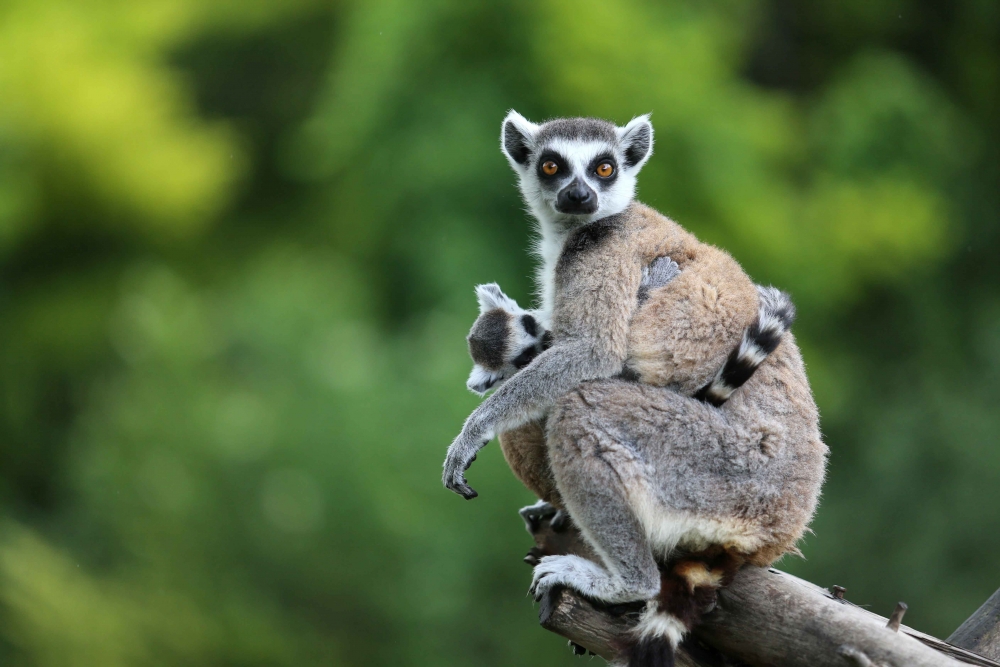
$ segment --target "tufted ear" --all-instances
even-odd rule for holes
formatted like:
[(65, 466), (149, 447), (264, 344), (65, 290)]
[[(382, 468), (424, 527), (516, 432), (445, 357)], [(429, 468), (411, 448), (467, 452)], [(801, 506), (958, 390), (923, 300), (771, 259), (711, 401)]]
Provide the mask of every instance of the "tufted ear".
[(532, 123), (512, 109), (504, 119), (502, 124), (501, 141), (502, 150), (514, 169), (518, 171), (526, 166), (539, 126)]
[(625, 168), (630, 169), (635, 168), (637, 172), (652, 154), (653, 138), (653, 129), (649, 119), (649, 114), (645, 114), (632, 119), (625, 127), (616, 129), (625, 155)]
[(516, 314), (521, 311), (516, 302), (504, 294), (497, 283), (490, 283), (476, 286), (475, 290), (479, 304), (481, 314), (497, 308), (505, 310), (510, 313)]

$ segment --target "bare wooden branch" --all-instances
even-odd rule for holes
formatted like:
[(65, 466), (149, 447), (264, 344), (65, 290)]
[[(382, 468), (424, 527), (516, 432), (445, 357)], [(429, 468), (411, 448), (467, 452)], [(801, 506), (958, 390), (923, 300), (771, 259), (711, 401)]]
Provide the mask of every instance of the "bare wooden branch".
[(902, 620), (908, 607), (904, 602), (898, 602), (886, 626), (889, 629), (895, 632), (899, 630)]
[[(641, 609), (634, 606), (630, 609), (599, 608), (590, 602), (564, 589), (557, 589), (542, 599), (539, 611), (539, 621), (544, 628), (568, 638), (572, 642), (607, 660), (613, 659), (619, 647), (624, 646), (623, 641), (637, 622)], [(721, 662), (702, 662), (693, 657), (687, 649), (682, 649), (677, 657), (676, 667), (717, 667)]]
[(998, 590), (946, 640), (952, 644), (964, 648), (992, 659), (1000, 661), (1000, 590)]
[[(953, 667), (970, 664), (986, 667), (1000, 667), (1000, 663), (918, 632), (900, 624), (898, 633), (887, 627), (887, 619), (842, 600), (829, 591), (777, 570), (748, 567), (740, 571), (731, 585), (720, 592), (718, 604), (679, 651), (677, 665), (700, 667), (711, 665), (775, 665), (795, 667)], [(558, 590), (543, 601), (539, 616), (542, 626), (609, 660), (629, 641), (629, 634), (641, 611), (641, 604), (600, 607), (567, 590)], [(543, 521), (534, 534), (538, 556), (570, 552), (594, 559), (573, 527), (557, 534)]]

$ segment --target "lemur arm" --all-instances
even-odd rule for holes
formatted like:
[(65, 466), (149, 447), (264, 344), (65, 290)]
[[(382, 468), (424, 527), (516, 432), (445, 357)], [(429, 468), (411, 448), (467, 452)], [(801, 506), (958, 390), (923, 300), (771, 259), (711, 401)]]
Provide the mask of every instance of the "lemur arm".
[[(497, 387), (524, 368), (539, 354), (551, 345), (551, 334), (542, 325), (543, 317), (536, 311), (524, 311), (494, 283), (476, 287), (481, 312), (468, 336), (470, 353), (475, 364), (467, 383), (469, 390), (482, 396), (490, 388)], [(531, 421), (521, 426), (498, 433), (498, 441), (504, 457), (515, 476), (539, 498), (557, 507), (562, 506), (552, 475), (545, 443), (544, 422)], [(642, 278), (636, 300), (640, 305), (648, 298), (650, 290), (665, 285), (679, 274), (678, 264), (667, 257), (659, 257), (642, 270)], [(530, 315), (529, 326), (525, 327), (524, 315)]]
[[(501, 384), (525, 367), (539, 354), (551, 346), (552, 336), (542, 323), (545, 319), (540, 311), (522, 309), (515, 300), (505, 295), (495, 282), (476, 286), (476, 292), (480, 307), (480, 314), (473, 325), (467, 339), (474, 366), (466, 383), (469, 390), (480, 395)], [(680, 271), (677, 263), (667, 256), (657, 258), (642, 270), (640, 285), (636, 296), (639, 306), (647, 301), (651, 290), (664, 286), (677, 277)]]
[(577, 340), (557, 345), (540, 354), (531, 364), (515, 375), (475, 409), (466, 421), (461, 433), (450, 446), (446, 457), (443, 480), (446, 487), (470, 499), (479, 495), (465, 482), (464, 472), (474, 460), (477, 452), (493, 438), (498, 431), (510, 430), (543, 415), (556, 399), (586, 380), (610, 377), (622, 371), (625, 355), (608, 355), (594, 349), (593, 341)]
[(444, 467), (443, 484), (469, 500), (479, 495), (466, 483), (464, 473), (474, 460), (477, 452), (499, 432), (517, 427), (543, 415), (559, 397), (570, 391), (583, 381), (614, 376), (622, 371), (627, 353), (629, 321), (636, 307), (636, 298), (643, 271), (635, 254), (623, 251), (621, 244), (609, 242), (584, 247), (561, 260), (558, 275), (560, 294), (553, 317), (556, 342), (485, 400), (467, 419), (462, 431), (449, 448)]

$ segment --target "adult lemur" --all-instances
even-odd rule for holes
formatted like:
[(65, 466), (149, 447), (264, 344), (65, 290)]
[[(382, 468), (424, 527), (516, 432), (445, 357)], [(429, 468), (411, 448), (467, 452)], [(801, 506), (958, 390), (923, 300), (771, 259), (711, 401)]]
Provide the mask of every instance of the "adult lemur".
[(646, 116), (620, 127), (595, 119), (558, 119), (537, 126), (512, 111), (502, 124), (501, 147), (519, 178), (521, 192), (539, 227), (541, 310), (524, 313), (494, 286), (479, 289), (484, 312), (470, 336), (470, 348), (480, 363), (469, 384), (478, 391), (501, 379), (504, 383), (473, 412), (449, 449), (444, 468), (444, 486), (470, 499), (477, 495), (463, 477), (479, 449), (500, 432), (503, 449), (516, 474), (544, 500), (566, 509), (603, 564), (574, 556), (547, 556), (536, 567), (531, 590), (538, 598), (554, 586), (568, 586), (586, 596), (611, 603), (648, 600), (627, 658), (630, 664), (672, 664), (673, 649), (697, 619), (706, 600), (744, 563), (765, 565), (794, 548), (814, 512), (824, 474), (827, 449), (818, 431), (818, 416), (793, 337), (785, 331), (791, 320), (790, 305), (777, 290), (757, 289), (731, 256), (699, 241), (668, 218), (634, 200), (636, 175), (652, 152), (652, 128)]

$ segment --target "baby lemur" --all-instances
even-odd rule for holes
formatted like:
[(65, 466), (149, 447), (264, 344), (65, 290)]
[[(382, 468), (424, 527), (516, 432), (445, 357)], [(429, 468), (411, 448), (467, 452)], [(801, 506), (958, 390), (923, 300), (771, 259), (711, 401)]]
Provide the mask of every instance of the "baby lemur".
[[(539, 227), (541, 309), (526, 313), (491, 286), (479, 291), (489, 301), (469, 343), (482, 371), (469, 379), (472, 388), (484, 391), (490, 383), (503, 382), (470, 416), (446, 455), (444, 485), (470, 499), (476, 495), (463, 476), (479, 449), (498, 434), (512, 469), (543, 499), (566, 509), (602, 563), (575, 556), (547, 556), (536, 566), (531, 590), (538, 598), (554, 586), (567, 586), (590, 598), (613, 603), (647, 600), (634, 642), (623, 657), (630, 664), (671, 664), (674, 648), (697, 620), (706, 596), (725, 583), (744, 562), (764, 566), (794, 548), (815, 510), (828, 452), (819, 435), (818, 415), (793, 336), (785, 331), (791, 319), (790, 305), (777, 290), (758, 289), (729, 255), (698, 240), (668, 218), (634, 200), (636, 175), (652, 152), (653, 129), (646, 116), (621, 127), (595, 119), (557, 119), (537, 126), (512, 111), (502, 124), (501, 147), (519, 178), (520, 190)], [(494, 310), (493, 323), (481, 321)]]

